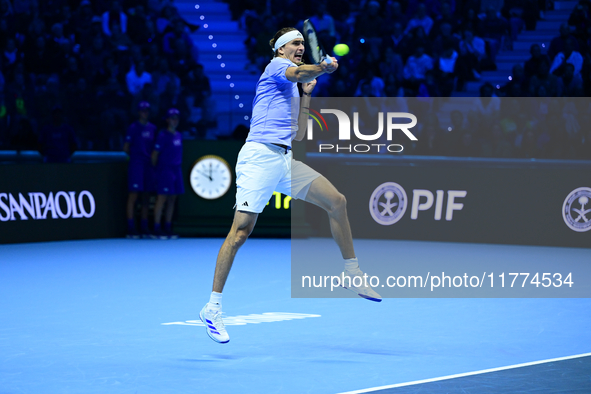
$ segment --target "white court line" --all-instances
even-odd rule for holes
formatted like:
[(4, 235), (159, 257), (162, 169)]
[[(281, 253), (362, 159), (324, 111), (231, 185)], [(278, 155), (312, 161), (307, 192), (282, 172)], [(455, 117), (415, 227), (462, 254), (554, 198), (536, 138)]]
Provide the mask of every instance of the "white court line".
[(506, 370), (529, 366), (559, 361), (591, 356), (591, 353), (585, 353), (583, 354), (556, 358), (519, 364), (502, 367), (494, 368), (471, 372), (463, 373), (428, 379), (396, 384), (371, 388), (353, 391), (343, 392), (338, 394), (356, 394), (367, 393), (386, 389), (402, 387), (451, 379), (482, 374), (493, 372)]

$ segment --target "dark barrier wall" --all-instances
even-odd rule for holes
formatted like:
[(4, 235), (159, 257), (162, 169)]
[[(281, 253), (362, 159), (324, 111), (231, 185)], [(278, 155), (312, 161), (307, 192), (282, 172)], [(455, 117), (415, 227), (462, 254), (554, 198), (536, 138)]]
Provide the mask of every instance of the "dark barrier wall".
[[(347, 197), (349, 217), (354, 238), (424, 240), (441, 241), (591, 247), (591, 162), (534, 161), (526, 160), (444, 159), (389, 157), (350, 155), (345, 158), (327, 154), (308, 154), (308, 163), (322, 173)], [(318, 220), (317, 208), (307, 206), (307, 219), (321, 236), (331, 236), (325, 218)]]
[[(235, 180), (235, 167), (238, 154), (244, 142), (239, 141), (183, 141), (183, 172), (185, 179), (185, 194), (179, 197), (175, 226), (176, 231), (185, 236), (226, 236), (231, 227), (234, 211), (236, 189)], [(198, 196), (191, 186), (191, 170), (197, 161), (208, 156), (218, 156), (228, 163), (231, 174), (230, 189), (222, 196), (215, 199), (208, 199)], [(281, 195), (275, 195), (258, 219), (252, 236), (277, 237), (290, 237), (291, 202), (288, 197)]]
[(0, 164), (0, 243), (32, 242), (100, 238), (121, 237), (125, 235), (125, 205), (127, 190), (127, 162), (122, 162), (100, 163), (43, 164), (39, 163), (21, 164)]

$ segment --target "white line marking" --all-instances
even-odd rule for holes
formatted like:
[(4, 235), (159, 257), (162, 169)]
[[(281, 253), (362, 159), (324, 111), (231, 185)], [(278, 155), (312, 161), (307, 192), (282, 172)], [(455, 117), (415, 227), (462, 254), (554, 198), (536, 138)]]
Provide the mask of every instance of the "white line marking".
[(380, 390), (409, 386), (457, 378), (482, 374), (493, 372), (506, 370), (529, 366), (572, 359), (591, 356), (591, 353), (585, 353), (583, 354), (556, 358), (519, 364), (502, 367), (494, 368), (471, 372), (463, 373), (428, 379), (396, 384), (371, 388), (353, 391), (343, 392), (338, 394), (356, 394), (367, 393)]
[[(260, 324), (259, 323), (284, 321), (298, 319), (302, 319), (314, 317), (321, 317), (321, 315), (311, 314), (293, 313), (271, 312), (265, 312), (267, 313), (222, 317), (223, 321), (226, 326), (233, 325)], [(199, 326), (205, 326), (200, 320), (189, 320), (185, 322), (178, 322), (162, 323), (162, 325), (176, 325)]]

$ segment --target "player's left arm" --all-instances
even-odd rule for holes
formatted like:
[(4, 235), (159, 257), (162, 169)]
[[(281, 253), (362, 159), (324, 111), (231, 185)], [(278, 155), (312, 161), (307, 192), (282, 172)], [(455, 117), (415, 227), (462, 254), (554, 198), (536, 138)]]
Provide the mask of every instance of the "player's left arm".
[(309, 108), (311, 98), (311, 94), (316, 84), (316, 79), (312, 80), (312, 81), (302, 84), (302, 88), (303, 92), (300, 101), (300, 111), (298, 117), (298, 130), (294, 139), (297, 141), (301, 141), (304, 137), (307, 131), (308, 119), (308, 111), (303, 109)]
[(154, 150), (151, 157), (152, 164), (155, 168), (156, 167), (158, 160), (159, 155), (159, 151), (155, 150)]

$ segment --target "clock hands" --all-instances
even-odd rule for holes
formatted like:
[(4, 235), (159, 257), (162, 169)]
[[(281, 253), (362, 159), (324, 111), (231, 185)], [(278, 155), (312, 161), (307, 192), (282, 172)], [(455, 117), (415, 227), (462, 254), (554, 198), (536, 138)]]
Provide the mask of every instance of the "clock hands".
[(208, 178), (209, 178), (210, 181), (214, 181), (213, 180), (211, 176), (211, 172), (210, 175), (205, 174), (205, 173), (198, 170), (197, 171), (198, 173)]

